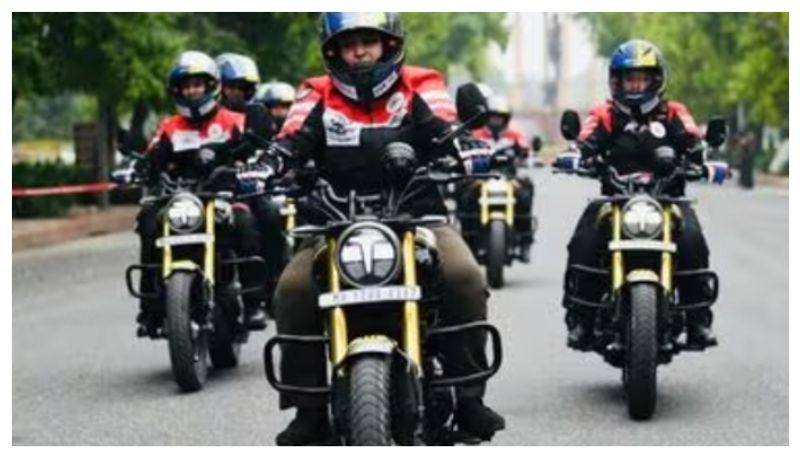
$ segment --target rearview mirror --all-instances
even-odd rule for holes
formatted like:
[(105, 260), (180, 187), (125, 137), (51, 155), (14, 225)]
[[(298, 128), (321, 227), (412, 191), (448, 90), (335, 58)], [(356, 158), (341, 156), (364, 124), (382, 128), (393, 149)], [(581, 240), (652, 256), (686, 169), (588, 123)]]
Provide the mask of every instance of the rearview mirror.
[(262, 104), (255, 103), (251, 103), (246, 106), (245, 116), (245, 133), (255, 136), (266, 141), (270, 140), (276, 132), (274, 121), (268, 113)]
[(708, 123), (706, 129), (705, 139), (708, 144), (713, 147), (717, 147), (721, 145), (725, 142), (727, 134), (725, 120), (721, 117), (715, 115)]
[(131, 155), (134, 149), (131, 146), (131, 135), (130, 131), (124, 128), (120, 127), (117, 130), (117, 149), (122, 155), (127, 157)]
[(580, 119), (576, 111), (572, 110), (567, 110), (562, 114), (560, 126), (562, 135), (564, 138), (570, 141), (576, 140), (580, 132), (581, 124)]
[(475, 83), (468, 83), (458, 87), (456, 95), (456, 103), (459, 119), (462, 123), (472, 128), (482, 127), (486, 121), (486, 114), (488, 111), (488, 104), (485, 96)]
[(537, 135), (538, 136), (534, 136), (532, 140), (531, 145), (533, 151), (536, 152), (540, 151), (542, 147), (542, 138)]

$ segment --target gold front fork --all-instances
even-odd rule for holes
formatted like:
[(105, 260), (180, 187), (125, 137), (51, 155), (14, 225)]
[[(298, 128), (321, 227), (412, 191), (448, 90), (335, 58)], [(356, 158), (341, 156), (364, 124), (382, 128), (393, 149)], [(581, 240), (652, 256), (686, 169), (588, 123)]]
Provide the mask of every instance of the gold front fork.
[[(671, 293), (673, 285), (672, 268), (672, 254), (666, 250), (662, 253), (661, 274), (661, 283), (665, 294)], [(663, 241), (666, 246), (672, 243), (672, 222), (673, 212), (672, 203), (664, 206), (663, 215), (664, 222), (663, 229)]]
[[(622, 252), (618, 250), (613, 252), (612, 253), (612, 290), (617, 293), (621, 288), (623, 284), (624, 272)], [(612, 208), (612, 241), (617, 242), (621, 240), (621, 207), (615, 203)]]
[[(405, 352), (417, 367), (417, 372), (418, 376), (422, 376), (421, 363), (421, 346), (420, 331), (419, 306), (416, 301), (406, 301), (404, 304), (404, 312), (403, 347)], [(404, 286), (417, 286), (417, 277), (415, 258), (415, 233), (412, 231), (406, 231), (403, 236), (402, 246), (404, 274)]]
[[(162, 264), (163, 270), (163, 278), (166, 279), (170, 274), (172, 270), (172, 250), (170, 245), (165, 243), (163, 247), (163, 260)], [(162, 236), (166, 239), (170, 234), (170, 227), (166, 215), (164, 215), (163, 220), (162, 232)]]
[(205, 243), (204, 262), (204, 272), (209, 283), (213, 286), (215, 282), (215, 264), (214, 266), (215, 252), (214, 246), (215, 224), (216, 220), (215, 215), (215, 200), (211, 199), (206, 206), (206, 214), (205, 216), (207, 240)]
[(288, 233), (296, 227), (296, 208), (295, 203), (293, 198), (287, 198), (285, 203), (286, 215), (286, 223), (285, 228)]
[[(215, 226), (215, 202), (212, 200), (207, 203), (205, 217), (207, 241), (204, 244), (204, 275), (209, 282), (213, 287), (215, 280), (215, 268), (214, 264), (215, 254), (214, 244)], [(185, 261), (180, 261), (176, 262), (173, 260), (172, 249), (170, 245), (165, 243), (163, 247), (163, 251), (162, 274), (165, 279), (170, 275), (175, 264), (186, 263)], [(168, 220), (165, 215), (163, 222), (162, 229), (162, 235), (165, 239), (170, 236), (170, 228)]]
[(489, 220), (489, 206), (487, 202), (488, 196), (488, 190), (487, 181), (480, 181), (480, 219), (482, 225), (486, 225)]
[[(332, 362), (334, 367), (337, 367), (345, 358), (347, 350), (348, 338), (347, 324), (344, 312), (341, 307), (334, 307), (329, 314), (330, 352)], [(329, 288), (330, 292), (335, 293), (341, 291), (341, 286), (339, 274), (336, 263), (336, 240), (333, 238), (328, 238), (327, 243), (327, 249), (329, 284)]]
[(507, 196), (508, 202), (506, 208), (506, 222), (509, 227), (514, 227), (514, 207), (515, 203), (514, 196), (515, 187), (511, 181), (507, 181)]

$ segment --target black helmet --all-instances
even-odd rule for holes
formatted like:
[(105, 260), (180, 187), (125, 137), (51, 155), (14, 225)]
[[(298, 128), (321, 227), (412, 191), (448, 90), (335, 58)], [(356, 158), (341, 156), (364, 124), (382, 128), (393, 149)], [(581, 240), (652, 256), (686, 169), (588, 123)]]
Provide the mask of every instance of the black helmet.
[[(404, 34), (398, 13), (337, 13), (322, 13), (320, 39), (324, 63), (337, 89), (349, 99), (359, 102), (369, 102), (387, 93), (399, 79), (399, 74), (405, 57), (404, 46)], [(366, 66), (350, 67), (341, 60), (336, 44), (336, 39), (346, 32), (354, 30), (371, 30), (379, 32), (383, 36), (384, 54), (377, 63)]]
[[(658, 47), (648, 41), (635, 39), (624, 43), (615, 50), (611, 57), (609, 67), (609, 86), (613, 100), (618, 107), (629, 114), (638, 115), (647, 113), (653, 110), (660, 102), (666, 86), (666, 64), (663, 56)], [(635, 70), (642, 70), (648, 72), (652, 77), (652, 83), (644, 92), (629, 93), (624, 90), (623, 81), (625, 74)]]
[[(178, 112), (188, 119), (195, 122), (201, 120), (213, 112), (217, 107), (217, 101), (220, 93), (219, 74), (217, 66), (212, 58), (206, 54), (198, 51), (186, 51), (180, 55), (170, 71), (168, 79), (168, 91), (176, 105)], [(195, 99), (189, 99), (183, 96), (181, 89), (181, 85), (185, 79), (191, 77), (202, 77), (206, 82), (206, 92), (203, 97)]]

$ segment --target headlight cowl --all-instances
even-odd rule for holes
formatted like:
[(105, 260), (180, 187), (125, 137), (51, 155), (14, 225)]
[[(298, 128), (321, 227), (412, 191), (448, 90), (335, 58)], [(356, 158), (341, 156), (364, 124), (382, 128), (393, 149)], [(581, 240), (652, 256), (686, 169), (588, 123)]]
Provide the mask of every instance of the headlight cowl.
[(181, 194), (176, 196), (167, 204), (166, 213), (171, 228), (178, 233), (188, 233), (197, 230), (201, 225), (203, 221), (203, 204), (198, 198), (190, 194)]
[(626, 203), (622, 210), (622, 228), (625, 235), (630, 238), (639, 239), (652, 239), (660, 235), (662, 232), (664, 220), (662, 207), (658, 202), (648, 197), (635, 197)]
[(344, 231), (340, 236), (337, 243), (337, 266), (345, 282), (356, 287), (372, 287), (385, 285), (396, 276), (400, 266), (400, 251), (398, 238), (393, 231), (384, 225), (372, 222), (362, 222), (353, 225)]

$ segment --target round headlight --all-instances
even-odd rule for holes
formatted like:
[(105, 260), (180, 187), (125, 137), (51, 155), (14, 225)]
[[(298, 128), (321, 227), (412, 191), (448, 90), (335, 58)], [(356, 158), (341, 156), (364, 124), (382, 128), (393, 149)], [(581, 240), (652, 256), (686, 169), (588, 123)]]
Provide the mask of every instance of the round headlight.
[(344, 280), (349, 284), (356, 287), (368, 287), (384, 285), (395, 277), (400, 266), (400, 252), (398, 239), (392, 230), (381, 224), (370, 222), (364, 222), (355, 224), (344, 231), (340, 236), (338, 242), (337, 262), (339, 270)]
[(663, 223), (662, 207), (659, 203), (652, 199), (647, 197), (638, 197), (632, 199), (626, 203), (622, 210), (622, 229), (626, 236), (630, 238), (644, 238), (651, 239), (656, 237), (661, 234)]
[(509, 184), (506, 180), (496, 179), (491, 179), (486, 182), (487, 193), (492, 194), (500, 194), (505, 195), (508, 190)]
[(180, 233), (185, 233), (192, 232), (198, 229), (202, 223), (203, 219), (203, 204), (198, 198), (190, 194), (182, 194), (173, 198), (167, 205), (167, 217), (170, 225), (173, 230)]

